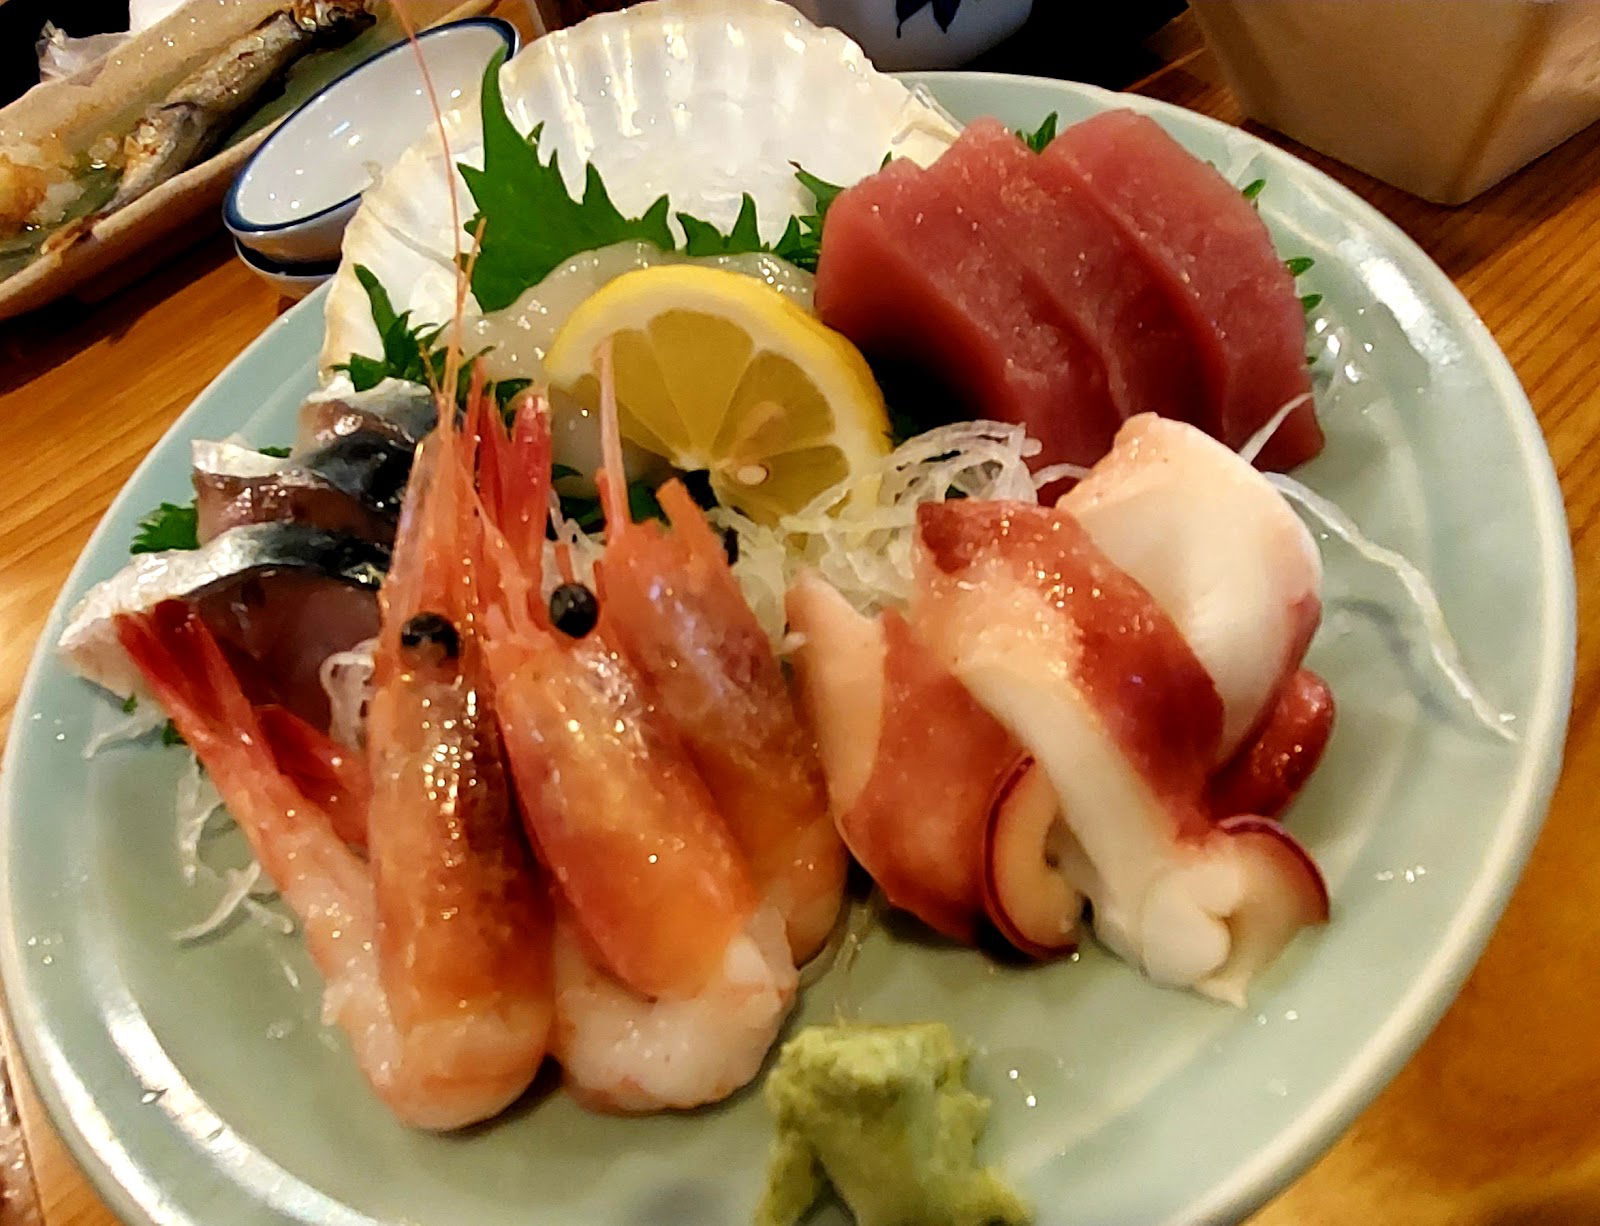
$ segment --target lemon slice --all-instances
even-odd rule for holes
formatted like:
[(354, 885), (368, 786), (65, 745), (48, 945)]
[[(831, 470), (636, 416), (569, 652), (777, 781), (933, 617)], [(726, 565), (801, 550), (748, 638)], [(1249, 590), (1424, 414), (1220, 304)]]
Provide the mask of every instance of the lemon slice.
[(621, 276), (581, 303), (558, 333), (544, 360), (549, 378), (592, 412), (600, 402), (595, 360), (601, 342), (611, 339), (621, 434), (639, 447), (662, 456), (680, 470), (706, 470), (718, 501), (769, 524), (842, 480), (868, 473), (889, 449), (889, 426), (881, 393), (862, 355), (846, 340), (761, 281), (725, 269), (678, 265), (650, 267)]

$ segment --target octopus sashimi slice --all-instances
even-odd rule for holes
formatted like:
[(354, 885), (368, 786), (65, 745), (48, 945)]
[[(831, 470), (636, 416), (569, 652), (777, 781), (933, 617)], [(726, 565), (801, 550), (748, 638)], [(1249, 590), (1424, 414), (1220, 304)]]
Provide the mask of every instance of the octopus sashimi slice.
[(984, 837), (998, 790), (1023, 754), (1015, 740), (915, 636), (903, 617), (891, 611), (875, 619), (858, 614), (832, 587), (809, 575), (792, 588), (787, 602), (791, 625), (805, 640), (793, 658), (802, 701), (817, 731), (836, 824), (847, 846), (883, 891), (889, 902), (951, 938), (971, 943), (984, 912)]
[(1121, 427), (1111, 452), (1056, 505), (1071, 514), (1099, 552), (1143, 587), (1175, 626), (1212, 680), (1223, 704), (1223, 721), (1214, 764), (1230, 759), (1265, 718), (1279, 690), (1298, 667), (1320, 619), (1321, 562), (1315, 543), (1297, 515), (1263, 475), (1226, 447), (1193, 426), (1144, 413)]
[(1160, 983), (1185, 986), (1240, 1004), (1251, 977), (1273, 960), (1299, 927), (1327, 919), (1327, 892), (1311, 858), (1274, 822), (1243, 814), (1213, 825), (1201, 799), (1222, 726), (1223, 710), (1216, 688), (1177, 628), (1139, 584), (1113, 564), (1069, 513), (1025, 504), (966, 501), (920, 507), (918, 577), (911, 617), (940, 660), (1018, 740), (1050, 778), (1080, 859), (1081, 887), (1093, 904), (1095, 932), (1106, 945)]
[(1335, 704), (1327, 683), (1313, 671), (1301, 669), (1287, 679), (1256, 736), (1213, 776), (1208, 786), (1208, 805), (1219, 820), (1242, 812), (1276, 818), (1284, 812), (1314, 772), (1330, 737), (1335, 716)]

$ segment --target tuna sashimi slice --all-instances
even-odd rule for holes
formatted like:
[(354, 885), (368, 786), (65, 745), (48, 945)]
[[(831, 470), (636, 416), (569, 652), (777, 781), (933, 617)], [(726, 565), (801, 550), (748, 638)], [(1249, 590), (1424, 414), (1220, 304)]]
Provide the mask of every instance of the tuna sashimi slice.
[[(1109, 396), (1120, 420), (1146, 411), (1201, 424), (1213, 416), (1198, 338), (1189, 319), (1122, 226), (1112, 219), (1081, 181), (1058, 162), (1039, 157), (995, 119), (980, 119), (968, 127), (947, 159), (957, 163), (960, 190), (971, 212), (1026, 271), (1058, 325), (1077, 334), (1099, 356), (1107, 376)], [(1025, 422), (1050, 456), (1090, 465), (1105, 452), (1105, 440), (1095, 436), (1093, 448), (1073, 445), (1079, 432), (1069, 406), (1058, 406), (1045, 420)]]
[[(1196, 330), (1211, 332), (1210, 369), (1212, 400), (1222, 411), (1204, 427), (1235, 450), (1291, 399), (1311, 391), (1304, 351), (1304, 318), (1291, 277), (1274, 248), (1265, 224), (1242, 194), (1211, 167), (1193, 156), (1150, 119), (1121, 109), (1103, 114), (1064, 130), (1045, 150), (1043, 158), (1071, 173), (1138, 239), (1154, 274), (1165, 279), (1177, 300), (1186, 303)], [(1285, 420), (1259, 458), (1264, 467), (1286, 469), (1313, 457), (1322, 447), (1322, 434), (1309, 401)]]
[(816, 307), (822, 321), (843, 333), (873, 358), (913, 362), (937, 374), (968, 414), (1028, 425), (1048, 447), (1037, 463), (1093, 461), (1107, 449), (1120, 417), (1111, 401), (1101, 356), (1074, 331), (1063, 327), (1037, 276), (1011, 255), (984, 215), (963, 203), (966, 182), (987, 172), (983, 164), (971, 165), (973, 144), (960, 142), (926, 170), (899, 161), (837, 196), (827, 215), (816, 285)]

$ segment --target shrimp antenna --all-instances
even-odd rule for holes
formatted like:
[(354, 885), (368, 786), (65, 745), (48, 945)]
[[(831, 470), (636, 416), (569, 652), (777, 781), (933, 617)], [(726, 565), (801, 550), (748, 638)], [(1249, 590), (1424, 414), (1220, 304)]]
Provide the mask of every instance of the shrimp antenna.
[(629, 523), (615, 384), (612, 338), (608, 337), (596, 348), (595, 361), (599, 378), (602, 454), (600, 492), (608, 539)]
[[(418, 38), (417, 27), (408, 10), (406, 0), (393, 0), (392, 8), (400, 24), (417, 63), (444, 157), (445, 188), (449, 201), (453, 236), (463, 232), (455, 180), (456, 170), (448, 135), (432, 78)], [(443, 387), (434, 390), (442, 398), (447, 387), (453, 400), (463, 352), (461, 327), (470, 288), (470, 271), (481, 243), (483, 221), (479, 222), (465, 263), (455, 260), (456, 297), (447, 346)]]

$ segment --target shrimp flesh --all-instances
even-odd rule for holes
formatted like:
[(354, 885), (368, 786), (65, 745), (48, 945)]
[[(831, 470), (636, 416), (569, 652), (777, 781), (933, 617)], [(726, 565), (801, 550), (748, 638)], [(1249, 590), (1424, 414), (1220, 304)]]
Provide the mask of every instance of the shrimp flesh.
[(798, 977), (790, 955), (782, 914), (764, 905), (726, 946), (712, 978), (700, 992), (688, 998), (650, 1000), (626, 989), (590, 958), (575, 924), (565, 916), (557, 921), (554, 959), (556, 1015), (551, 1038), (552, 1051), (563, 1067), (566, 1087), (580, 1103), (595, 1110), (630, 1113), (689, 1108), (723, 1099), (755, 1078), (794, 1000)]

